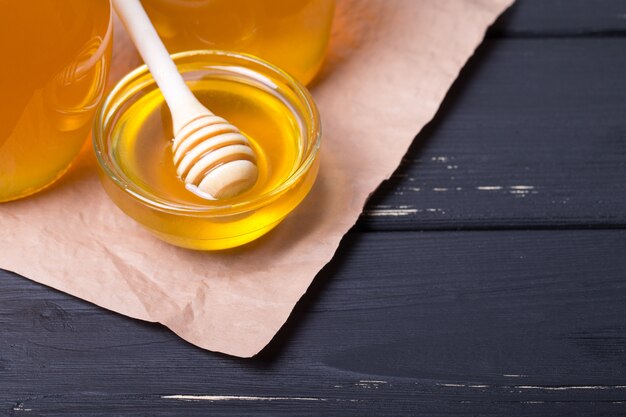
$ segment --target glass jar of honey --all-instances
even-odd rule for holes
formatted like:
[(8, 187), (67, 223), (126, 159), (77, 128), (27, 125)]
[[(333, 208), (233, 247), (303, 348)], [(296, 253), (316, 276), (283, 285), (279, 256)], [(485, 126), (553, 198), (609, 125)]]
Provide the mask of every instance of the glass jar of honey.
[(170, 53), (180, 52), (189, 50), (216, 49), (248, 53), (259, 57), (283, 69), (304, 84), (309, 83), (320, 69), (326, 52), (335, 4), (335, 0), (142, 0), (143, 5)]
[(110, 0), (66, 0), (44, 1), (0, 0), (0, 54), (2, 60), (0, 74), (0, 202), (25, 197), (51, 184), (67, 170), (79, 152), (89, 133), (94, 113), (103, 96), (110, 61), (112, 26)]

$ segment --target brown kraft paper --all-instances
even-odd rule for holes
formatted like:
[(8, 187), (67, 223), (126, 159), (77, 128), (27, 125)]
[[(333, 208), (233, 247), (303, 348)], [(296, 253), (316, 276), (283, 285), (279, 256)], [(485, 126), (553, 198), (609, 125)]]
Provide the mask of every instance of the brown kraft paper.
[[(514, 0), (339, 0), (326, 67), (311, 89), (322, 116), (323, 132), (320, 173), (315, 187), (299, 208), (267, 236), (240, 249), (223, 252), (199, 252), (176, 248), (158, 240), (121, 212), (107, 197), (98, 181), (92, 147), (87, 147), (69, 173), (51, 188), (30, 198), (0, 205), (0, 267), (130, 317), (164, 324), (185, 340), (203, 348), (241, 357), (254, 356), (273, 338), (321, 268), (332, 258), (342, 237), (356, 221), (368, 196), (395, 170), (416, 134), (434, 115), (458, 73), (482, 39), (487, 28)], [(115, 30), (114, 58), (111, 81), (116, 81), (140, 62), (121, 26)]]

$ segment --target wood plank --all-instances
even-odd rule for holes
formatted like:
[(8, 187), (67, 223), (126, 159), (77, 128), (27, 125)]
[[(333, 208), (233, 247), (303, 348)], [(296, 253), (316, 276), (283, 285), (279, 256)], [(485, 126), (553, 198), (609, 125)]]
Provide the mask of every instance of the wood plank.
[(210, 412), (221, 415), (409, 415), (418, 411), (430, 415), (508, 415), (514, 412), (526, 415), (589, 413), (608, 415), (626, 412), (626, 279), (626, 231), (569, 231), (350, 233), (333, 262), (324, 269), (285, 327), (256, 360), (240, 360), (206, 352), (185, 343), (160, 326), (124, 318), (6, 272), (0, 275), (0, 415), (82, 416), (121, 415), (127, 416), (206, 415)]
[(622, 0), (519, 0), (500, 18), (489, 32), (489, 36), (522, 37), (547, 37), (610, 36), (626, 36), (626, 3)]
[(589, 38), (585, 39), (506, 39), (488, 40), (465, 69), (451, 91), (436, 119), (417, 138), (398, 171), (372, 198), (359, 226), (363, 230), (414, 230), (500, 227), (505, 228), (549, 227), (623, 227), (626, 223), (626, 112), (626, 38)]

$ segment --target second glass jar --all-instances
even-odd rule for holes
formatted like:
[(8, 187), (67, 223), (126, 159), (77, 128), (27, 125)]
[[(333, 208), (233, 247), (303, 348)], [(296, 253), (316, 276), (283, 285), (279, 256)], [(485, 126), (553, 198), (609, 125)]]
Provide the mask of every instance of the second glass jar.
[(264, 59), (284, 69), (304, 84), (309, 83), (321, 68), (328, 44), (335, 4), (333, 0), (143, 0), (141, 1), (170, 53), (202, 49), (218, 49), (249, 53)]

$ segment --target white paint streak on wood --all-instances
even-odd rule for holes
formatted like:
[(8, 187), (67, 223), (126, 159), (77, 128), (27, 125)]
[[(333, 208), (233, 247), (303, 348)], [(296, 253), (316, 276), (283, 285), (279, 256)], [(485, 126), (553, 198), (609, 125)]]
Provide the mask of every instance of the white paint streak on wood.
[(428, 213), (437, 213), (445, 215), (446, 211), (440, 208), (416, 208), (410, 205), (400, 205), (395, 208), (391, 208), (391, 206), (385, 205), (380, 205), (373, 209), (368, 209), (363, 211), (363, 215), (368, 216), (374, 217), (383, 216), (388, 216), (395, 217), (406, 216), (414, 214), (427, 212)]
[[(523, 377), (527, 377), (527, 375), (521, 374), (505, 374), (501, 376), (505, 377), (518, 378)], [(520, 259), (524, 259), (524, 257), (520, 256)]]
[(406, 216), (417, 213), (419, 209), (373, 209), (371, 210), (364, 210), (364, 214), (368, 216), (390, 216), (395, 217)]
[(436, 187), (432, 189), (434, 190), (432, 191), (439, 192), (444, 192), (448, 191), (448, 188), (441, 187), (441, 188)]
[(445, 156), (436, 156), (431, 158), (432, 161), (441, 162), (443, 163), (448, 162), (449, 158)]
[(169, 399), (187, 401), (327, 401), (329, 399), (313, 397), (280, 397), (258, 396), (247, 396), (225, 395), (168, 395), (160, 397), (163, 399)]
[[(579, 386), (575, 385), (569, 386), (547, 386), (525, 385), (516, 385), (511, 388), (519, 389), (555, 391), (578, 390), (603, 390), (626, 389), (626, 385), (607, 385), (585, 386)], [(483, 384), (467, 384), (445, 383), (443, 384), (437, 384), (438, 386), (447, 387), (489, 388), (491, 385)], [(527, 375), (504, 374), (505, 377), (526, 377)]]
[(476, 187), (477, 190), (482, 191), (497, 191), (508, 190), (508, 194), (509, 193), (517, 197), (525, 197), (529, 194), (535, 194), (539, 193), (536, 191), (534, 186), (528, 185), (523, 185), (501, 186), (491, 185), (489, 186), (480, 186)]
[(377, 380), (361, 380), (353, 385), (361, 388), (370, 389), (375, 388), (373, 389), (378, 389), (380, 385), (384, 385), (387, 384), (387, 381)]
[(24, 408), (24, 404), (20, 402), (16, 406), (12, 408), (13, 411), (22, 412), (29, 412), (33, 410), (29, 408)]
[(460, 384), (450, 383), (447, 383), (443, 384), (437, 384), (438, 386), (449, 387), (459, 387), (478, 388), (489, 388), (490, 386), (491, 385), (483, 384)]
[(586, 386), (544, 386), (522, 385), (518, 385), (513, 388), (522, 389), (530, 389), (543, 390), (554, 391), (577, 390), (597, 390), (620, 389), (626, 389), (626, 385), (608, 385)]

